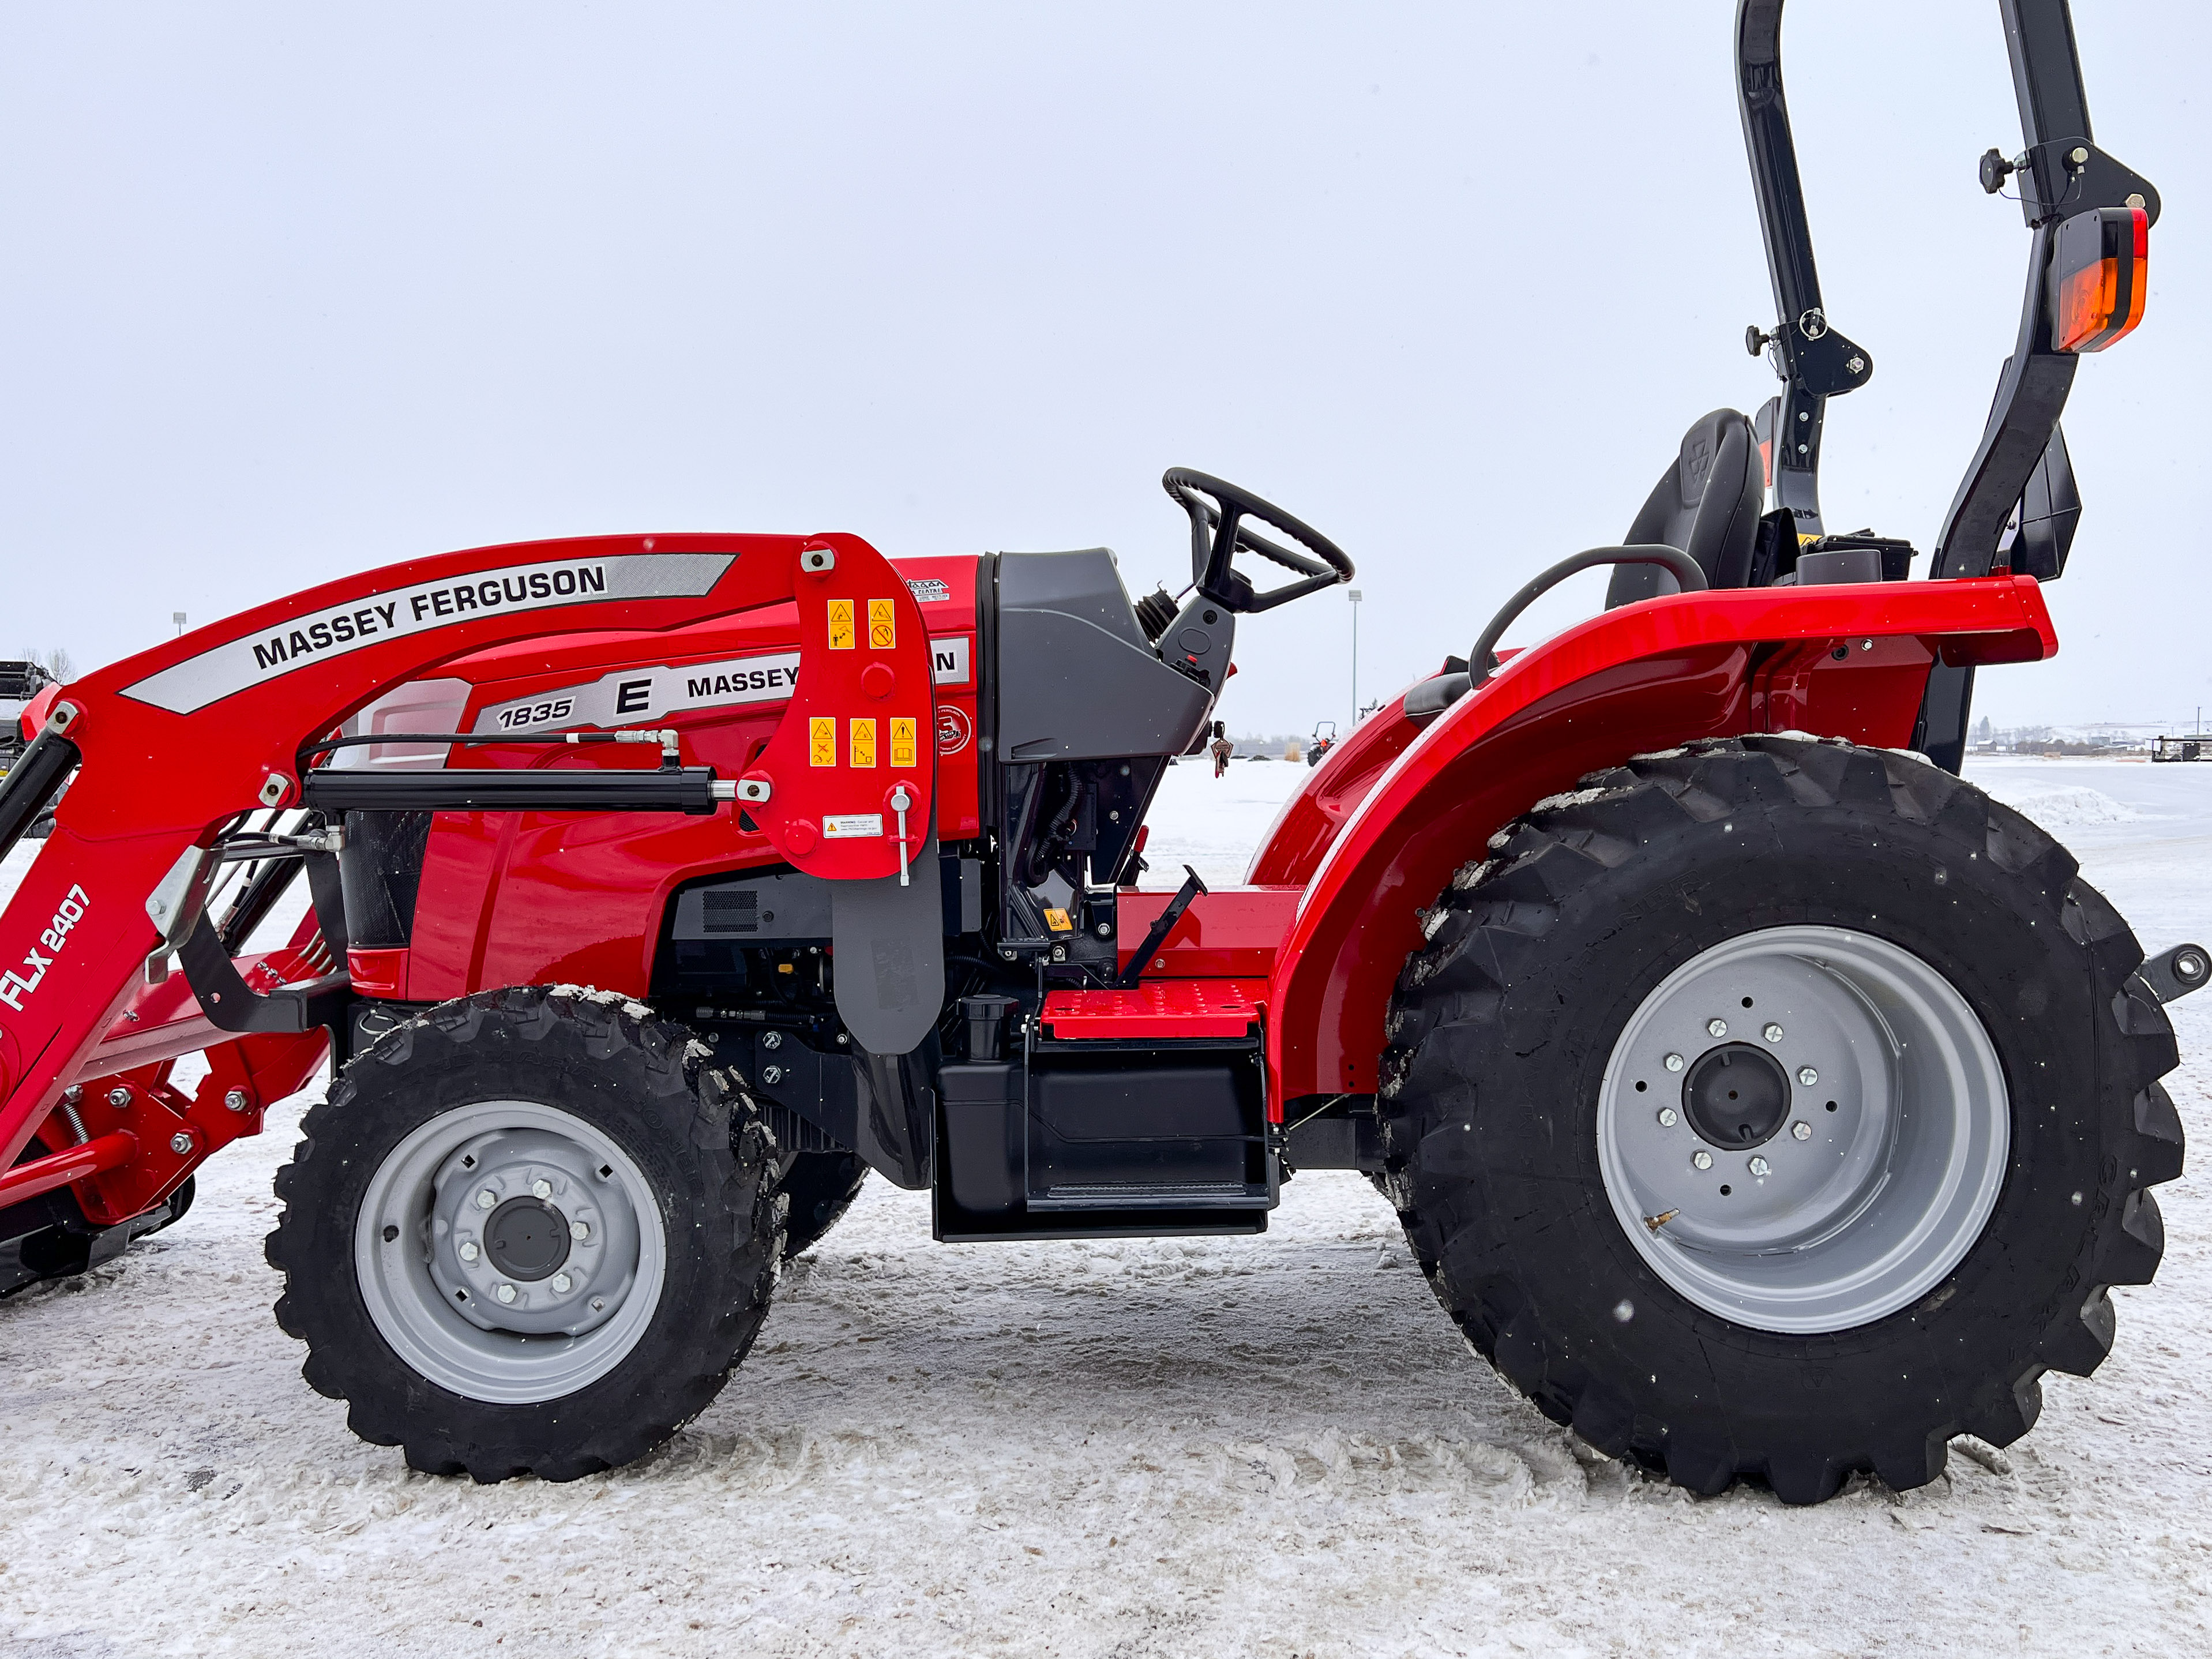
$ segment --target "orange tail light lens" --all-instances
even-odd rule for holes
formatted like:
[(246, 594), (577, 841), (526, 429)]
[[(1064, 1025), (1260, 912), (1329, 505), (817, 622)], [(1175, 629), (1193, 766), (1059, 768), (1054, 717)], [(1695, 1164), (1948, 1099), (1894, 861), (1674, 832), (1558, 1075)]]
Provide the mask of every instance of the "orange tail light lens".
[(2136, 328), (2143, 313), (2147, 289), (2148, 215), (2142, 209), (2100, 209), (2074, 216), (2061, 223), (2054, 238), (2051, 289), (2052, 350), (2081, 354), (2102, 350)]

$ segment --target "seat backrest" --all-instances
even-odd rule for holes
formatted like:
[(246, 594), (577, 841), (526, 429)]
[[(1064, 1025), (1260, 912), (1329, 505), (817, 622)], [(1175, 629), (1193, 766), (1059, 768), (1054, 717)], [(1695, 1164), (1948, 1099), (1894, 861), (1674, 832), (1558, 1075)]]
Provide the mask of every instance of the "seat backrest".
[[(1688, 553), (1705, 572), (1711, 587), (1748, 586), (1753, 547), (1763, 502), (1764, 471), (1749, 419), (1734, 410), (1722, 409), (1700, 418), (1685, 434), (1678, 457), (1660, 479), (1623, 539), (1627, 544), (1668, 544)], [(1676, 580), (1661, 566), (1623, 565), (1617, 567), (1607, 592), (1607, 608), (1678, 591)]]

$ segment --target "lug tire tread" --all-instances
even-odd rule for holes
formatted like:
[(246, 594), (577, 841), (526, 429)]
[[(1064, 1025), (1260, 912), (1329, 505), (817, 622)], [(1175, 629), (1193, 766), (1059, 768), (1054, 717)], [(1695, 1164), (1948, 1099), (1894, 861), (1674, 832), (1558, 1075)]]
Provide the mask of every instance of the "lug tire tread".
[[(1900, 1490), (1927, 1484), (1944, 1470), (1949, 1439), (1965, 1432), (2001, 1447), (2028, 1431), (2040, 1411), (2039, 1376), (2048, 1369), (2088, 1376), (2110, 1350), (2114, 1328), (2108, 1285), (2149, 1283), (2164, 1247), (2158, 1207), (2148, 1188), (2181, 1173), (2182, 1125), (2159, 1079), (2179, 1062), (2166, 1013), (2137, 975), (2143, 952), (2116, 909), (2080, 878), (2072, 855), (2030, 820), (1917, 756), (1799, 736), (1703, 740), (1602, 770), (1504, 827), (1421, 915), (1427, 945), (1409, 957), (1391, 1003), (1377, 1104), (1386, 1164), (1379, 1185), (1398, 1208), (1416, 1261), (1470, 1346), (1553, 1420), (1571, 1424), (1585, 1441), (1700, 1493), (1717, 1492), (1744, 1474), (1764, 1478), (1786, 1503), (1820, 1502), (1863, 1470)], [(2002, 872), (2018, 903), (2079, 945), (2096, 996), (2112, 1012), (2098, 1038), (2096, 1096), (2083, 1117), (2101, 1144), (2107, 1179), (2091, 1200), (2090, 1226), (2059, 1300), (2034, 1310), (1997, 1373), (1945, 1389), (1945, 1405), (1926, 1423), (1865, 1423), (1853, 1443), (1813, 1446), (1756, 1440), (1717, 1408), (1698, 1421), (1660, 1424), (1583, 1362), (1575, 1330), (1547, 1322), (1522, 1286), (1519, 1253), (1529, 1235), (1482, 1195), (1479, 1088), (1438, 1050), (1496, 1054), (1510, 990), (1530, 974), (1565, 910), (1593, 884), (1715, 821), (1781, 806), (1838, 809), (1908, 823)], [(1756, 1334), (1698, 1314), (1708, 1345)], [(1616, 1226), (1601, 1194), (1574, 1224)], [(1829, 1339), (1809, 1338), (1804, 1352), (1818, 1359)]]
[[(783, 1202), (776, 1187), (777, 1145), (759, 1109), (733, 1073), (706, 1067), (707, 1048), (641, 1003), (586, 988), (558, 985), (489, 990), (441, 1005), (385, 1034), (338, 1075), (326, 1099), (307, 1112), (293, 1158), (275, 1176), (281, 1214), (264, 1243), (266, 1258), (286, 1279), (274, 1311), (281, 1329), (310, 1346), (301, 1375), (318, 1393), (349, 1402), (349, 1426), (364, 1441), (402, 1447), (411, 1468), (489, 1483), (527, 1474), (562, 1482), (632, 1462), (666, 1441), (713, 1401), (750, 1346), (765, 1316), (783, 1258)], [(692, 1196), (700, 1280), (717, 1291), (712, 1317), (655, 1322), (617, 1368), (569, 1400), (621, 1380), (621, 1408), (576, 1424), (561, 1401), (504, 1407), (465, 1399), (417, 1376), (393, 1355), (368, 1317), (352, 1270), (350, 1225), (316, 1227), (341, 1170), (322, 1167), (334, 1157), (343, 1164), (356, 1138), (356, 1121), (376, 1109), (368, 1080), (467, 1050), (549, 1040), (607, 1069), (604, 1089), (644, 1109), (646, 1130), (684, 1146), (703, 1184)], [(716, 1246), (713, 1218), (717, 1210), (734, 1223)], [(672, 1258), (663, 1298), (674, 1295), (679, 1276)]]

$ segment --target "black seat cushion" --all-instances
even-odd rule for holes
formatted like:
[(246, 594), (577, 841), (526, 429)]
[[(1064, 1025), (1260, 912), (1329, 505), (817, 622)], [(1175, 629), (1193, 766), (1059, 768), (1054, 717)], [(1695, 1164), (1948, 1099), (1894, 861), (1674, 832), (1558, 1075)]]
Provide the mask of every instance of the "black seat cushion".
[[(1764, 473), (1750, 420), (1735, 410), (1722, 409), (1700, 418), (1685, 434), (1677, 459), (1668, 466), (1623, 539), (1627, 544), (1666, 544), (1682, 550), (1698, 562), (1713, 588), (1745, 586), (1749, 581), (1753, 550), (1763, 502)], [(1617, 566), (1607, 592), (1607, 609), (1679, 590), (1674, 578), (1659, 565)]]

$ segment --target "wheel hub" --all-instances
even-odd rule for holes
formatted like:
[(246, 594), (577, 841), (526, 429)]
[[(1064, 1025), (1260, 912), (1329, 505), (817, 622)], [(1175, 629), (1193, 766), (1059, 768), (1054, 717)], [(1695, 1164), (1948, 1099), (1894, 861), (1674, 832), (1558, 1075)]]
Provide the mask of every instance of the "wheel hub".
[(1692, 1127), (1706, 1143), (1724, 1151), (1747, 1151), (1771, 1139), (1790, 1117), (1790, 1085), (1788, 1074), (1770, 1053), (1745, 1042), (1731, 1042), (1706, 1051), (1687, 1071), (1682, 1087), (1683, 1110)]
[(513, 1279), (532, 1283), (550, 1277), (568, 1258), (571, 1244), (568, 1218), (555, 1205), (533, 1196), (510, 1198), (493, 1211), (484, 1228), (484, 1253), (497, 1271)]
[(1626, 1022), (1606, 1066), (1595, 1121), (1599, 1165), (1615, 1218), (1639, 1255), (1667, 1285), (1705, 1310), (1759, 1330), (1806, 1334), (1847, 1330), (1894, 1313), (1934, 1289), (1975, 1244), (2005, 1178), (2011, 1123), (2005, 1077), (1993, 1043), (1970, 1005), (1940, 970), (1912, 952), (1877, 935), (1826, 926), (1757, 929), (1699, 952), (1656, 986)]
[(654, 1191), (633, 1158), (593, 1124), (550, 1104), (507, 1100), (458, 1107), (427, 1121), (392, 1148), (371, 1178), (357, 1220), (356, 1256), (362, 1297), (377, 1328), (412, 1368), (433, 1382), (472, 1399), (522, 1404), (565, 1395), (614, 1367), (645, 1331), (666, 1278), (666, 1257)]

